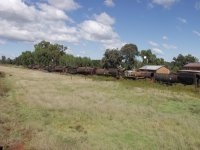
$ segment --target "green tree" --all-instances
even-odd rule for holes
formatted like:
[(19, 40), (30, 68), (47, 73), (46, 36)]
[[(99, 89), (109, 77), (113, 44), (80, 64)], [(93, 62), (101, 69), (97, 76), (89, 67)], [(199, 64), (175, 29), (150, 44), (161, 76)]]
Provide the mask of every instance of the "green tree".
[[(165, 64), (165, 60), (162, 58), (156, 58), (158, 57), (154, 54), (152, 52), (149, 48), (148, 50), (143, 50), (140, 52), (140, 56), (141, 56), (143, 60), (143, 64), (147, 64), (148, 63), (150, 65), (164, 65)], [(146, 59), (143, 58), (146, 56)]]
[(192, 63), (200, 61), (198, 60), (199, 59), (195, 57), (190, 54), (183, 56), (185, 55), (180, 54), (176, 57), (174, 57), (172, 63), (171, 61), (172, 66), (172, 70), (174, 71), (178, 71), (178, 70), (182, 69), (183, 66), (189, 63)]
[(2, 56), (1, 58), (1, 62), (2, 64), (6, 64), (6, 56)]
[(18, 57), (15, 59), (15, 61), (17, 65), (21, 65), (26, 66), (34, 64), (34, 56), (32, 52), (30, 51), (24, 51), (26, 52), (22, 52), (22, 54)]
[(121, 56), (122, 54), (124, 64), (127, 69), (129, 69), (133, 68), (136, 61), (136, 56), (140, 55), (139, 54), (137, 46), (133, 44), (128, 44), (124, 45), (121, 49)]
[(122, 61), (122, 56), (119, 50), (117, 49), (107, 49), (104, 54), (104, 57), (102, 59), (102, 66), (105, 68), (116, 68), (120, 66)]
[(44, 65), (58, 65), (60, 61), (60, 59), (64, 54), (65, 56), (65, 52), (67, 49), (68, 48), (62, 45), (56, 44), (52, 44), (49, 42), (45, 41), (41, 41), (41, 42), (35, 45), (34, 44), (35, 50), (35, 59), (37, 64)]
[(155, 54), (154, 55), (150, 49), (147, 50), (142, 50), (140, 53), (141, 58), (142, 56), (143, 62), (144, 64), (148, 64), (147, 63), (152, 65), (155, 64), (156, 58), (157, 58)]
[(101, 60), (92, 60), (92, 67), (102, 67)]

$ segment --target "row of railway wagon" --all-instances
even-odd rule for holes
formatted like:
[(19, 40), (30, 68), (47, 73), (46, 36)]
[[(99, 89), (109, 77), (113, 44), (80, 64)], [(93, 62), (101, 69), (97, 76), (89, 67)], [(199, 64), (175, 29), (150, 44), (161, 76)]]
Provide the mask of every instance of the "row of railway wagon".
[(105, 69), (101, 68), (83, 67), (74, 67), (54, 66), (46, 66), (32, 65), (27, 67), (31, 69), (44, 70), (50, 72), (55, 72), (73, 74), (92, 75), (107, 76), (111, 76), (116, 78), (135, 79), (150, 79), (156, 81), (154, 82), (158, 82), (170, 85), (177, 83), (181, 83), (185, 85), (195, 85), (196, 87), (200, 87), (200, 71), (190, 70), (181, 70), (176, 73), (166, 74), (152, 73), (154, 72), (135, 70), (127, 70), (120, 68), (122, 69)]

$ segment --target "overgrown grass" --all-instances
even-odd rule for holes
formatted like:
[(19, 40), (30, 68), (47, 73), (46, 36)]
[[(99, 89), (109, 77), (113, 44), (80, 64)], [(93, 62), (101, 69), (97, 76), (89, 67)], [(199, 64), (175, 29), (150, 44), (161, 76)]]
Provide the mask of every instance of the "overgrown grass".
[(120, 83), (123, 86), (127, 88), (135, 87), (139, 87), (147, 89), (151, 89), (152, 88), (160, 90), (167, 91), (176, 92), (177, 94), (186, 93), (190, 95), (192, 95), (200, 98), (200, 89), (196, 89), (194, 85), (185, 85), (178, 83), (177, 83), (170, 85), (159, 83), (149, 79), (132, 80), (130, 79), (119, 79), (119, 80), (115, 78), (111, 77), (97, 76), (90, 76), (91, 79), (95, 81), (116, 81)]
[(5, 76), (5, 73), (4, 72), (0, 72), (0, 97), (1, 97), (5, 96), (9, 89), (6, 85), (4, 80)]
[(0, 145), (11, 145), (15, 143), (23, 143), (26, 149), (94, 149), (152, 149), (192, 149), (196, 150), (200, 148), (200, 100), (198, 94), (192, 91), (193, 87), (185, 87), (181, 85), (169, 86), (155, 84), (150, 81), (146, 81), (116, 80), (112, 78), (97, 77), (69, 76), (57, 74), (53, 74), (19, 68), (5, 67), (0, 66), (0, 70), (12, 75), (5, 78), (5, 82), (10, 88), (7, 97), (0, 98)]

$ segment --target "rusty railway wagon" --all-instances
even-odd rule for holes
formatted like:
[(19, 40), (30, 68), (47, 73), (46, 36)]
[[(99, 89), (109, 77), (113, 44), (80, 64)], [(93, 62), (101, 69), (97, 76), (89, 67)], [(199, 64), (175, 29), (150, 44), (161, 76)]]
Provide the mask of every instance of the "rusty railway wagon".
[(61, 66), (46, 66), (45, 69), (46, 70), (49, 72), (61, 72), (59, 73), (65, 72), (66, 68), (67, 67)]
[(112, 69), (108, 69), (108, 72), (109, 76), (115, 77), (119, 77), (119, 70), (118, 69), (110, 68)]
[(163, 83), (168, 84), (180, 83), (186, 85), (195, 85), (196, 87), (200, 87), (200, 71), (191, 71), (181, 70), (176, 74), (154, 74), (154, 79), (155, 81)]
[(73, 74), (77, 74), (77, 68), (75, 67), (67, 67), (65, 71), (66, 73)]
[(104, 76), (108, 76), (109, 75), (109, 71), (107, 69), (97, 68), (95, 70), (95, 74), (97, 75)]
[(132, 70), (134, 71), (130, 70), (126, 70), (124, 73), (124, 77), (126, 78), (139, 79), (152, 78), (154, 75), (154, 73), (146, 71), (136, 71)]
[(198, 84), (199, 86), (200, 75), (200, 71), (190, 70), (180, 70), (178, 73), (178, 81), (183, 84), (187, 85)]
[(95, 74), (95, 69), (91, 67), (79, 67), (78, 66), (77, 71), (78, 74), (91, 75)]
[(53, 69), (54, 72), (61, 72), (59, 73), (65, 72), (65, 68), (67, 67), (61, 66), (55, 66)]
[(40, 65), (32, 65), (31, 69), (39, 70), (40, 69)]
[(154, 76), (154, 80), (158, 82), (167, 84), (172, 85), (174, 83), (178, 83), (178, 75), (176, 74), (161, 74), (155, 73)]

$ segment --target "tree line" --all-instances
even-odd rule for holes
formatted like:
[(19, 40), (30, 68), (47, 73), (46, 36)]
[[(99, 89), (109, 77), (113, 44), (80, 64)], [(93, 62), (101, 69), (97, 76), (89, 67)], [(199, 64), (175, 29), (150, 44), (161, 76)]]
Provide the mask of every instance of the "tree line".
[(88, 67), (114, 68), (122, 67), (128, 69), (135, 69), (140, 67), (144, 65), (165, 65), (170, 69), (175, 72), (181, 69), (185, 64), (199, 61), (198, 59), (190, 54), (184, 56), (184, 55), (180, 54), (176, 57), (174, 57), (172, 62), (167, 62), (162, 58), (158, 58), (150, 49), (144, 50), (139, 51), (135, 44), (126, 44), (120, 49), (107, 49), (104, 54), (103, 58), (100, 60), (93, 60), (88, 57), (76, 57), (70, 54), (66, 54), (68, 48), (63, 45), (57, 44), (53, 44), (47, 41), (42, 41), (34, 45), (34, 51), (27, 51), (23, 52), (17, 57), (13, 59), (7, 58), (4, 56), (1, 57), (0, 63), (5, 64), (12, 64), (26, 66), (33, 65), (48, 66), (52, 65), (56, 66), (81, 67), (87, 66)]

